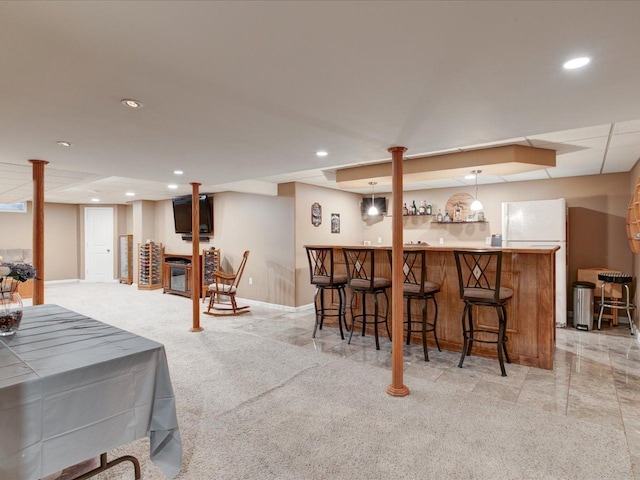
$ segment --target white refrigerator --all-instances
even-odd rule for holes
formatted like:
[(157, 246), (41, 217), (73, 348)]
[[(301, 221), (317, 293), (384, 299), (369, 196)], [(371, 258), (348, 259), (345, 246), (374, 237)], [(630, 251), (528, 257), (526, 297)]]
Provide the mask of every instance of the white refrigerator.
[(548, 200), (515, 202), (502, 202), (502, 238), (504, 247), (533, 247), (556, 246), (561, 247), (556, 252), (556, 327), (566, 327), (567, 321), (567, 210), (565, 198)]

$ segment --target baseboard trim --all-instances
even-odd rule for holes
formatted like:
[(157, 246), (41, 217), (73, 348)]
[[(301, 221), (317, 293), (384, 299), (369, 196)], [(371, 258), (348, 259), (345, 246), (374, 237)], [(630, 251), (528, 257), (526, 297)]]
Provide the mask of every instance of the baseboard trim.
[(45, 285), (55, 284), (74, 283), (79, 283), (83, 281), (84, 280), (78, 279), (65, 279), (61, 280), (49, 280), (44, 282)]
[(253, 306), (259, 306), (291, 313), (296, 313), (304, 311), (313, 309), (313, 303), (301, 306), (296, 307), (283, 305), (264, 302), (248, 299), (237, 297), (238, 303), (244, 303)]
[[(258, 301), (244, 298), (237, 297), (237, 301), (240, 303), (244, 303), (253, 306), (258, 306), (291, 313), (296, 313), (308, 310), (313, 310), (313, 303), (308, 304), (296, 307), (265, 302)], [(89, 282), (83, 279), (69, 279), (45, 281), (45, 285), (55, 284), (76, 283), (97, 283), (95, 282)], [(137, 289), (137, 284), (133, 282), (130, 286)], [(118, 283), (118, 280), (114, 279), (113, 282), (101, 282), (104, 283)], [(162, 291), (162, 288), (157, 290)]]

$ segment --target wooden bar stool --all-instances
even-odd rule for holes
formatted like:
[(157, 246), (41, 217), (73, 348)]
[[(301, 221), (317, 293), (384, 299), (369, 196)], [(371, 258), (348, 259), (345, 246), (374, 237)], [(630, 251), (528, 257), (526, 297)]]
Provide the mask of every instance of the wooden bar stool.
[[(438, 314), (438, 308), (435, 296), (441, 290), (441, 285), (427, 280), (426, 255), (426, 250), (403, 250), (403, 296), (406, 300), (406, 345), (410, 344), (411, 336), (413, 332), (421, 331), (424, 356), (425, 361), (429, 361), (427, 346), (427, 332), (432, 332), (439, 352), (441, 351), (436, 332), (436, 325)], [(413, 320), (411, 305), (413, 300), (419, 300), (421, 305), (421, 321)], [(434, 307), (434, 313), (432, 321), (428, 321), (427, 300), (432, 300)], [(389, 262), (392, 265), (392, 253), (388, 250)], [(413, 325), (419, 326), (414, 330)]]
[[(333, 247), (305, 247), (308, 259), (310, 272), (310, 283), (316, 286), (316, 290), (314, 295), (315, 323), (312, 338), (315, 338), (318, 327), (322, 330), (323, 322), (325, 317), (337, 317), (341, 336), (344, 341), (343, 325), (343, 321), (346, 328), (346, 294), (345, 287), (347, 283), (347, 276), (343, 274), (335, 274), (334, 256)], [(338, 295), (338, 308), (325, 306), (325, 291), (337, 291)]]
[[(462, 368), (465, 356), (470, 355), (474, 341), (497, 344), (498, 355), (502, 376), (507, 376), (503, 359), (503, 352), (507, 362), (510, 363), (506, 347), (507, 338), (505, 334), (507, 321), (506, 304), (513, 294), (511, 289), (500, 286), (501, 278), (502, 250), (476, 250), (470, 251), (454, 250), (458, 275), (460, 298), (464, 301), (465, 305), (462, 316), (462, 326), (464, 342), (458, 367)], [(473, 321), (473, 307), (495, 307), (498, 318), (498, 331), (483, 329), (475, 329)], [(478, 333), (498, 336), (496, 341), (475, 337)]]
[[(375, 250), (371, 248), (344, 248), (343, 250), (347, 271), (348, 286), (352, 289), (353, 294), (351, 298), (350, 307), (352, 319), (352, 326), (348, 343), (350, 344), (356, 323), (362, 322), (362, 336), (365, 335), (366, 324), (368, 320), (372, 322), (374, 326), (376, 349), (380, 349), (379, 343), (378, 324), (384, 322), (390, 340), (391, 334), (388, 323), (389, 302), (386, 289), (392, 286), (389, 278), (375, 277)], [(362, 313), (354, 315), (354, 301), (360, 293), (362, 301)], [(378, 299), (379, 295), (384, 295), (386, 302), (386, 309), (384, 315), (380, 315)], [(368, 295), (372, 295), (374, 300), (374, 310), (373, 314), (367, 312), (366, 299)]]

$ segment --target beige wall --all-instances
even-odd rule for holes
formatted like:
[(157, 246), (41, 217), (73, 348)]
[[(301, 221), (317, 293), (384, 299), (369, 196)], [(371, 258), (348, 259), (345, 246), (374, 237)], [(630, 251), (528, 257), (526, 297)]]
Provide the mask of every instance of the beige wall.
[[(380, 237), (384, 245), (391, 245), (391, 216), (369, 224), (362, 219), (360, 207), (361, 195), (297, 183), (280, 185), (278, 197), (233, 193), (214, 194), (214, 235), (209, 243), (202, 243), (201, 248), (221, 248), (223, 268), (235, 270), (245, 249), (251, 252), (239, 294), (243, 298), (289, 306), (299, 306), (311, 303), (314, 290), (309, 283), (305, 244), (360, 244), (367, 239), (375, 245)], [(565, 197), (569, 207), (569, 286), (576, 278), (578, 268), (603, 266), (636, 274), (640, 271), (640, 255), (632, 255), (626, 239), (625, 220), (627, 206), (640, 171), (637, 164), (631, 173), (624, 173), (479, 186), (479, 198), (483, 203), (488, 224), (435, 225), (428, 218), (404, 217), (404, 241), (424, 241), (435, 245), (442, 236), (447, 244), (484, 243), (485, 237), (501, 232), (501, 202)], [(82, 278), (84, 260), (82, 256), (84, 205), (45, 204), (45, 246), (46, 280)], [(191, 244), (174, 233), (171, 202), (138, 201), (126, 206), (115, 206), (114, 222), (116, 234), (134, 234), (134, 281), (137, 281), (137, 244), (149, 238), (162, 243), (168, 253), (191, 254)], [(28, 214), (0, 213), (0, 229), (4, 232), (0, 248), (31, 248), (32, 217), (29, 205)], [(405, 202), (425, 200), (433, 205), (435, 214), (454, 193), (474, 193), (472, 187), (405, 192)], [(322, 206), (323, 220), (319, 228), (311, 225), (311, 206), (315, 201)], [(331, 234), (330, 219), (332, 213), (340, 213), (341, 227), (339, 234)], [(376, 196), (391, 198), (389, 193), (376, 192)], [(253, 279), (253, 285), (248, 285), (249, 276)]]
[[(336, 244), (348, 245), (353, 244), (361, 244), (363, 239), (363, 225), (360, 209), (361, 195), (319, 187), (301, 183), (295, 183), (283, 188), (280, 192), (290, 194), (294, 191), (295, 198), (295, 247), (296, 291), (295, 306), (307, 305), (313, 301), (314, 288), (309, 281), (309, 271), (308, 262), (304, 245), (311, 244), (329, 245)], [(311, 222), (311, 205), (316, 202), (322, 206), (322, 222), (320, 226), (314, 227)], [(340, 233), (331, 233), (331, 216), (334, 212), (340, 215)]]
[[(293, 200), (289, 198), (226, 192), (214, 194), (214, 232), (208, 243), (201, 242), (201, 249), (215, 248), (221, 251), (221, 267), (226, 271), (235, 272), (241, 260), (244, 251), (249, 249), (250, 253), (237, 295), (252, 300), (288, 306), (294, 306), (294, 231)], [(182, 235), (175, 234), (171, 200), (157, 202), (155, 214), (156, 238), (164, 244), (166, 253), (191, 255), (192, 251), (192, 242), (182, 240)], [(251, 277), (252, 285), (248, 284)]]
[[(230, 271), (235, 271), (245, 250), (251, 251), (238, 293), (239, 297), (270, 303), (294, 307), (295, 300), (294, 217), (294, 206), (292, 198), (235, 193), (228, 192), (214, 195), (214, 238), (210, 245), (221, 250), (221, 268)], [(254, 282), (249, 286), (250, 277)]]
[[(441, 236), (446, 244), (473, 243), (484, 243), (485, 237), (501, 233), (501, 203), (507, 201), (522, 201), (561, 198), (565, 198), (569, 207), (570, 233), (580, 234), (585, 229), (605, 232), (599, 250), (589, 247), (592, 257), (583, 261), (604, 261), (618, 265), (629, 262), (630, 257), (619, 250), (624, 233), (624, 220), (629, 199), (628, 186), (629, 173), (612, 174), (487, 185), (479, 188), (478, 196), (483, 204), (487, 224), (450, 225), (432, 224), (430, 217), (403, 217), (405, 243), (421, 241), (436, 245)], [(444, 207), (451, 196), (457, 193), (474, 193), (471, 187), (411, 191), (405, 193), (403, 200), (407, 202), (424, 200), (432, 204), (434, 217), (439, 208), (444, 212)], [(367, 224), (363, 222), (364, 230), (363, 240), (370, 240), (373, 244), (381, 237), (385, 245), (391, 245), (391, 215), (380, 221)], [(574, 215), (581, 219), (575, 226), (570, 223)], [(391, 193), (379, 193), (388, 198), (391, 212)], [(608, 249), (608, 245), (615, 246), (613, 250)], [(583, 262), (580, 257), (575, 261)], [(588, 245), (593, 242), (583, 242)]]
[[(568, 250), (568, 301), (572, 294), (571, 285), (577, 278), (578, 268), (603, 267), (629, 272), (632, 264), (632, 257), (626, 236), (625, 224), (626, 212), (630, 197), (628, 173), (611, 174), (488, 185), (479, 187), (478, 197), (482, 201), (487, 224), (458, 224), (454, 225), (432, 224), (428, 217), (403, 217), (404, 231), (404, 243), (421, 241), (435, 246), (441, 236), (447, 245), (471, 244), (484, 245), (485, 237), (502, 232), (501, 203), (505, 201), (520, 201), (565, 198), (569, 209)], [(404, 202), (425, 200), (434, 207), (434, 214), (445, 206), (449, 198), (456, 193), (474, 194), (472, 187), (464, 188), (448, 188), (406, 192), (404, 196)], [(364, 224), (364, 240), (376, 241), (381, 236), (384, 244), (391, 244), (391, 217), (387, 216), (378, 223)], [(384, 194), (390, 199), (391, 194)]]
[(33, 221), (32, 212), (32, 204), (28, 201), (27, 208), (27, 213), (17, 213), (13, 212), (9, 213), (4, 212), (0, 212), (0, 232), (2, 232), (0, 242), (0, 248), (6, 249), (11, 248), (32, 248), (33, 243), (32, 228)]
[(80, 257), (79, 238), (79, 224), (76, 205), (48, 203), (45, 207), (45, 281), (69, 279), (79, 278), (79, 261)]
[[(45, 203), (45, 267), (44, 281), (78, 278), (79, 268), (78, 241), (79, 243), (77, 205)], [(2, 233), (0, 241), (0, 248), (33, 248), (33, 230), (32, 203), (28, 202), (28, 213), (0, 213), (0, 229)], [(41, 278), (41, 272), (37, 275)]]
[(138, 247), (140, 243), (145, 243), (148, 239), (160, 244), (164, 241), (157, 234), (155, 225), (156, 215), (156, 202), (143, 200), (132, 202), (131, 211), (131, 222), (132, 228), (130, 232), (133, 236), (133, 279), (134, 283), (138, 283), (138, 263), (137, 259), (138, 253)]

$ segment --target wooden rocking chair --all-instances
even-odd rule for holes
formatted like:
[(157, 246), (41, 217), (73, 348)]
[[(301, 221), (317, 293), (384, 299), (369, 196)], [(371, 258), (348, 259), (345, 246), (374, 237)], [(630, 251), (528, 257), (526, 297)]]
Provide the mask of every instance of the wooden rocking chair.
[[(216, 316), (227, 316), (244, 314), (249, 312), (249, 306), (238, 307), (235, 298), (236, 292), (244, 270), (249, 253), (249, 251), (245, 251), (240, 265), (235, 274), (231, 274), (223, 272), (218, 269), (213, 274), (215, 282), (209, 285), (208, 289), (210, 294), (209, 305), (205, 314)], [(228, 297), (228, 301), (223, 302), (221, 297)]]

